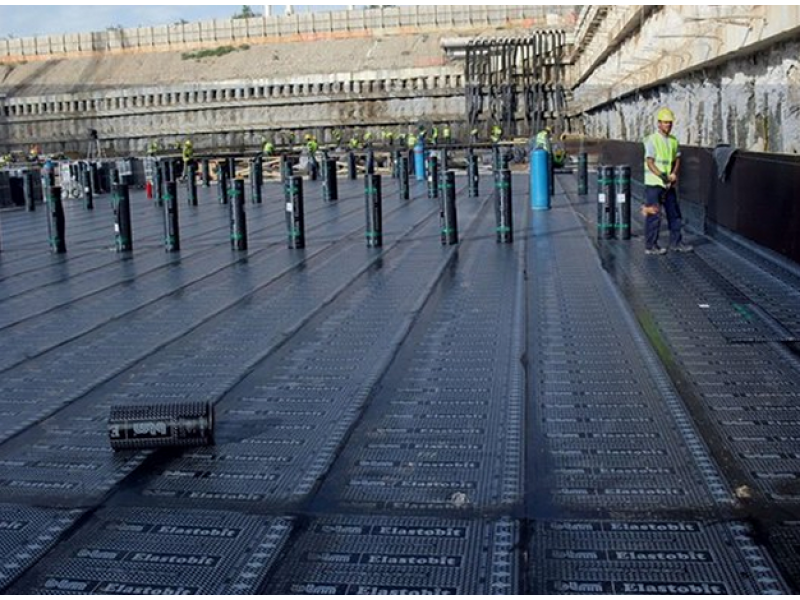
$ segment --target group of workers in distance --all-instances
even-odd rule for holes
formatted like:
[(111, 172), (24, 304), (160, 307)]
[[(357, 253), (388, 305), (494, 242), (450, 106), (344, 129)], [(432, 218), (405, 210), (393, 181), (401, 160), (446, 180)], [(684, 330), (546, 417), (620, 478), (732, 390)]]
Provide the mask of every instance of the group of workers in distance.
[[(650, 255), (665, 255), (668, 250), (659, 246), (658, 241), (662, 218), (662, 211), (666, 213), (670, 238), (669, 249), (678, 252), (692, 252), (693, 248), (682, 241), (682, 218), (676, 188), (680, 171), (681, 155), (677, 138), (671, 133), (675, 119), (674, 113), (668, 108), (660, 108), (656, 116), (657, 130), (644, 139), (645, 160), (644, 169), (645, 198), (642, 211), (645, 218), (645, 254)], [(428, 146), (447, 145), (453, 142), (450, 125), (444, 125), (440, 133), (439, 126), (433, 126), (429, 132), (423, 127), (408, 133), (396, 133), (386, 130), (381, 131), (381, 145), (393, 147), (397, 146), (413, 149), (422, 137)], [(562, 167), (566, 160), (566, 151), (563, 145), (552, 141), (553, 128), (546, 126), (536, 134), (531, 144), (532, 149), (542, 149), (550, 153), (555, 167)], [(372, 133), (368, 131), (360, 135), (356, 132), (347, 143), (349, 150), (355, 150), (372, 147), (373, 142)], [(192, 140), (186, 139), (180, 147), (185, 168), (195, 155)], [(315, 156), (319, 148), (319, 143), (313, 135), (307, 134), (304, 138), (303, 148), (311, 157)], [(262, 154), (266, 157), (274, 156), (277, 151), (277, 143), (271, 139), (263, 139)], [(500, 144), (504, 132), (499, 125), (493, 125), (488, 135), (493, 144)], [(343, 139), (342, 132), (337, 129), (331, 134), (336, 148), (341, 148)], [(291, 132), (281, 136), (284, 145), (294, 146), (295, 134)], [(154, 156), (161, 150), (157, 141), (148, 144), (148, 154)], [(471, 130), (470, 135), (471, 141), (477, 141), (478, 130)]]

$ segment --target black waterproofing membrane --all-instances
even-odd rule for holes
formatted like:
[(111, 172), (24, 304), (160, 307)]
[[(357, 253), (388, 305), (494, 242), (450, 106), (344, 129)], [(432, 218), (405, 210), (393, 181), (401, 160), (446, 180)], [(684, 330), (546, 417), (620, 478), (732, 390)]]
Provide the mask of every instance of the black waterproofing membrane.
[[(7, 593), (306, 593), (519, 593), (716, 594), (797, 593), (800, 589), (800, 357), (800, 272), (752, 246), (687, 234), (695, 253), (646, 257), (635, 203), (631, 240), (597, 239), (597, 174), (590, 171), (588, 195), (578, 196), (575, 174), (559, 173), (550, 211), (529, 211), (527, 175), (514, 166), (509, 193), (496, 211), (494, 177), (484, 170), (474, 198), (461, 171), (454, 179), (458, 243), (443, 234), (440, 198), (429, 198), (427, 182), (411, 180), (408, 201), (388, 172), (365, 194), (364, 180), (338, 179), (338, 200), (324, 199), (323, 180), (302, 182), (303, 203), (304, 247), (291, 241), (299, 215), (287, 216), (287, 196), (279, 183), (264, 184), (261, 203), (251, 203), (252, 185), (236, 219), (246, 218), (247, 248), (231, 242), (231, 203), (221, 204), (215, 186), (198, 188), (198, 206), (187, 202), (185, 186), (178, 186), (180, 248), (165, 252), (165, 207), (130, 189), (132, 252), (117, 252), (112, 195), (98, 194), (90, 212), (81, 200), (64, 200), (66, 254), (50, 252), (46, 210), (0, 212), (0, 591)], [(140, 439), (175, 412), (167, 408), (150, 424), (138, 406), (212, 406), (214, 416), (193, 445), (110, 444), (109, 414), (131, 420), (129, 435)], [(375, 189), (381, 190), (381, 211), (375, 211)], [(370, 243), (379, 224), (382, 244)]]

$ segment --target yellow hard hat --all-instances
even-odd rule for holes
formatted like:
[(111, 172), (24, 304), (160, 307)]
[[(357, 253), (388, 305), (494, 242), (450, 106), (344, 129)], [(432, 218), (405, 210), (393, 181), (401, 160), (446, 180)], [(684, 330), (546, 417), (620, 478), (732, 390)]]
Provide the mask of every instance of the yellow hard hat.
[(664, 122), (674, 122), (675, 118), (674, 113), (668, 108), (660, 108), (657, 114), (657, 120)]

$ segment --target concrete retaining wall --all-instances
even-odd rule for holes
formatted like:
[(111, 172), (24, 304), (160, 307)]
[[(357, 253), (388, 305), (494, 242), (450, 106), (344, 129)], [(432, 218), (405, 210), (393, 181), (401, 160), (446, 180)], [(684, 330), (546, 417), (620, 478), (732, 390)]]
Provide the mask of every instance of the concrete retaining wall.
[(382, 128), (397, 129), (416, 125), (421, 121), (459, 123), (464, 117), (463, 73), (457, 66), (387, 72), (365, 72), (334, 76), (328, 75), (141, 88), (36, 97), (10, 98), (0, 102), (0, 126), (6, 133), (6, 143), (0, 142), (0, 150), (23, 150), (33, 142), (39, 143), (45, 153), (85, 151), (88, 129), (96, 129), (107, 153), (126, 154), (143, 152), (150, 141), (156, 139), (167, 145), (191, 135), (197, 149), (213, 147), (241, 148), (259, 146), (263, 137), (281, 130), (312, 132), (323, 141), (331, 140), (333, 129), (345, 129), (345, 140), (352, 129), (372, 130), (376, 138)]

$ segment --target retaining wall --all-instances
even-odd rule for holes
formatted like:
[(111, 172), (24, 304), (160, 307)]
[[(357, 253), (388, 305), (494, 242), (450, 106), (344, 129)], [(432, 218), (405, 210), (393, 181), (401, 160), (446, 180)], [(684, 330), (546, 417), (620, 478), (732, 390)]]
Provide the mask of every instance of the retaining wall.
[(6, 143), (0, 142), (0, 149), (23, 151), (32, 142), (38, 143), (44, 153), (84, 152), (89, 129), (96, 129), (106, 152), (121, 154), (142, 153), (153, 139), (159, 139), (164, 146), (191, 136), (197, 149), (209, 147), (240, 149), (260, 146), (262, 139), (282, 130), (299, 130), (313, 133), (324, 142), (331, 139), (333, 129), (346, 129), (345, 136), (354, 129), (371, 130), (376, 134), (384, 127), (411, 126), (423, 121), (456, 123), (462, 121), (464, 113), (463, 74), (459, 68), (441, 68), (434, 69), (409, 69), (397, 72), (368, 72), (351, 74), (350, 78), (329, 75), (142, 88), (40, 97), (10, 98), (0, 108), (0, 127), (5, 133)]

